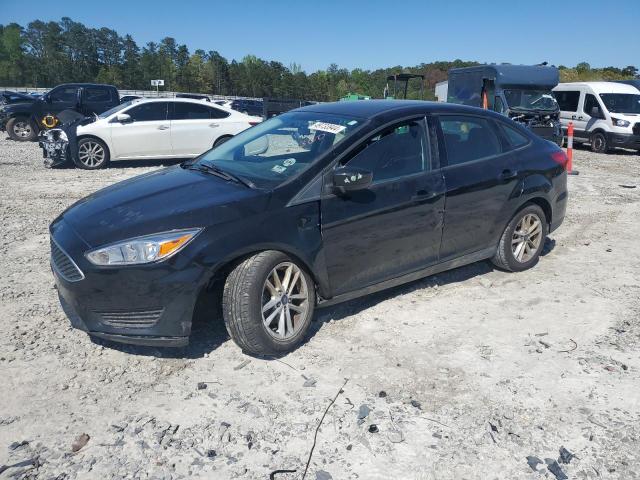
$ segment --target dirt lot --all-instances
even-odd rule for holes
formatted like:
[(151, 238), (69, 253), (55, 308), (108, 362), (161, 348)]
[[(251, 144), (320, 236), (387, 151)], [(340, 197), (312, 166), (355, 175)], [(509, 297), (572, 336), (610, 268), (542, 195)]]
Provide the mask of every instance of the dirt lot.
[[(479, 263), (372, 296), (318, 311), (307, 344), (280, 360), (263, 360), (244, 356), (227, 335), (218, 317), (198, 320), (190, 348), (174, 351), (93, 343), (84, 333), (72, 330), (59, 306), (48, 264), (48, 223), (75, 200), (114, 182), (161, 167), (161, 163), (119, 163), (105, 171), (44, 170), (37, 146), (0, 139), (0, 209), (3, 252), (0, 261), (0, 465), (11, 465), (0, 478), (76, 479), (146, 478), (266, 479), (274, 469), (298, 470), (295, 474), (275, 474), (275, 480), (302, 478), (318, 421), (334, 396), (347, 383), (323, 422), (306, 479), (489, 479), (582, 478), (640, 479), (640, 220), (640, 158), (637, 154), (597, 155), (578, 149), (574, 161), (581, 175), (570, 178), (570, 205), (563, 227), (554, 233), (537, 268), (516, 275), (495, 270), (487, 263)], [(562, 446), (575, 455), (568, 463), (555, 464)], [(82, 433), (91, 438), (76, 454), (71, 447)]]

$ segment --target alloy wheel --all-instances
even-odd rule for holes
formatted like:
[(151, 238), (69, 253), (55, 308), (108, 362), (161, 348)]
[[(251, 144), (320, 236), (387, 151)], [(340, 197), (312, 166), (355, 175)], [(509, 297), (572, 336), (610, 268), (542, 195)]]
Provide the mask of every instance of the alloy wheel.
[(309, 291), (305, 276), (299, 267), (290, 262), (284, 262), (275, 266), (267, 277), (263, 285), (261, 310), (263, 323), (266, 330), (273, 338), (280, 340), (286, 340), (296, 335), (304, 324), (304, 320), (309, 311)]
[(21, 138), (29, 138), (32, 133), (32, 128), (29, 122), (23, 121), (19, 121), (14, 124), (13, 129), (15, 135)]
[(95, 142), (88, 141), (80, 145), (78, 153), (78, 158), (82, 164), (88, 167), (95, 167), (99, 165), (104, 161), (105, 157), (105, 152), (103, 147), (99, 143)]
[(540, 218), (535, 214), (530, 213), (525, 215), (518, 223), (513, 233), (512, 240), (512, 252), (515, 259), (521, 263), (526, 263), (534, 257), (540, 247), (543, 235), (543, 224)]

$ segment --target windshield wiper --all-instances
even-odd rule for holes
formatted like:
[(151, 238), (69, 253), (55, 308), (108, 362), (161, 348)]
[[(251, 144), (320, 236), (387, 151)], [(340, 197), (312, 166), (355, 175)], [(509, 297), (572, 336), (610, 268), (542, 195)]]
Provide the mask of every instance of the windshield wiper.
[(232, 181), (236, 183), (240, 183), (248, 187), (253, 189), (257, 188), (255, 184), (249, 180), (233, 174), (221, 169), (213, 164), (201, 162), (188, 165), (184, 168), (195, 169), (207, 173), (215, 175), (228, 181)]

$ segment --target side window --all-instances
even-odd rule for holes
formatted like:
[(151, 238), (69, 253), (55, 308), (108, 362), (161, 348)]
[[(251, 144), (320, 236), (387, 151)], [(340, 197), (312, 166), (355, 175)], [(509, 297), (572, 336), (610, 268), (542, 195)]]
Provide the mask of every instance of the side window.
[(64, 87), (54, 91), (50, 93), (49, 97), (53, 103), (75, 103), (77, 96), (77, 87)]
[(428, 150), (428, 143), (425, 131), (425, 125), (423, 120), (414, 120), (399, 124), (384, 130), (368, 140), (355, 155), (348, 160), (347, 165), (351, 167), (362, 168), (373, 172), (373, 183), (397, 178), (430, 170), (429, 158), (427, 154)]
[(460, 164), (497, 155), (502, 153), (501, 144), (489, 120), (477, 117), (455, 116), (441, 116), (440, 121), (444, 137), (447, 156), (449, 166)]
[(204, 105), (187, 102), (173, 102), (173, 111), (172, 120), (185, 120), (208, 119), (210, 118), (210, 108)]
[(587, 115), (591, 116), (591, 110), (596, 106), (600, 111), (599, 115), (593, 118), (605, 119), (605, 118), (602, 112), (602, 109), (599, 104), (595, 96), (591, 94), (587, 94), (585, 97), (585, 101), (584, 103), (583, 110)]
[(139, 105), (128, 110), (126, 113), (130, 115), (134, 122), (153, 121), (159, 121), (166, 120), (167, 116), (167, 107), (168, 103), (164, 102), (150, 102)]
[(86, 101), (91, 102), (107, 102), (111, 101), (111, 97), (109, 89), (90, 87), (85, 89), (85, 95)]
[(559, 105), (561, 111), (577, 112), (578, 106), (580, 95), (580, 91), (555, 91), (554, 94), (557, 101)]
[(525, 145), (529, 143), (529, 139), (523, 134), (519, 132), (515, 129), (501, 122), (499, 122), (500, 127), (507, 141), (510, 148), (508, 149), (515, 149)]
[(220, 119), (228, 117), (230, 115), (229, 113), (217, 108), (213, 107), (206, 107), (209, 109), (210, 117), (210, 118), (215, 119)]

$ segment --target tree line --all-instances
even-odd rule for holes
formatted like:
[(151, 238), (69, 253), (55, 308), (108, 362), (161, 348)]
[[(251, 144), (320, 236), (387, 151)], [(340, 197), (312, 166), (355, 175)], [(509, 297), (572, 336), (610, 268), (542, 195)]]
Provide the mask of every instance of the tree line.
[[(324, 70), (306, 74), (297, 63), (286, 66), (280, 62), (265, 60), (249, 54), (239, 61), (226, 59), (218, 51), (197, 49), (191, 53), (186, 45), (177, 43), (174, 38), (167, 37), (140, 47), (129, 33), (123, 36), (109, 28), (90, 28), (65, 16), (59, 22), (35, 20), (24, 27), (15, 23), (0, 26), (0, 85), (35, 87), (50, 87), (67, 82), (93, 82), (113, 84), (121, 89), (136, 89), (149, 90), (151, 79), (165, 79), (165, 90), (231, 96), (294, 98), (319, 101), (337, 100), (348, 93), (358, 93), (380, 99), (389, 75), (399, 72), (425, 74), (424, 98), (432, 99), (435, 84), (446, 79), (449, 68), (477, 65), (479, 62), (458, 60), (424, 63), (411, 67), (396, 66), (372, 70), (339, 68), (335, 63)], [(639, 70), (634, 66), (593, 68), (585, 61), (572, 68), (560, 65), (561, 81), (612, 80), (636, 78)], [(409, 84), (408, 98), (420, 98), (419, 81)]]

